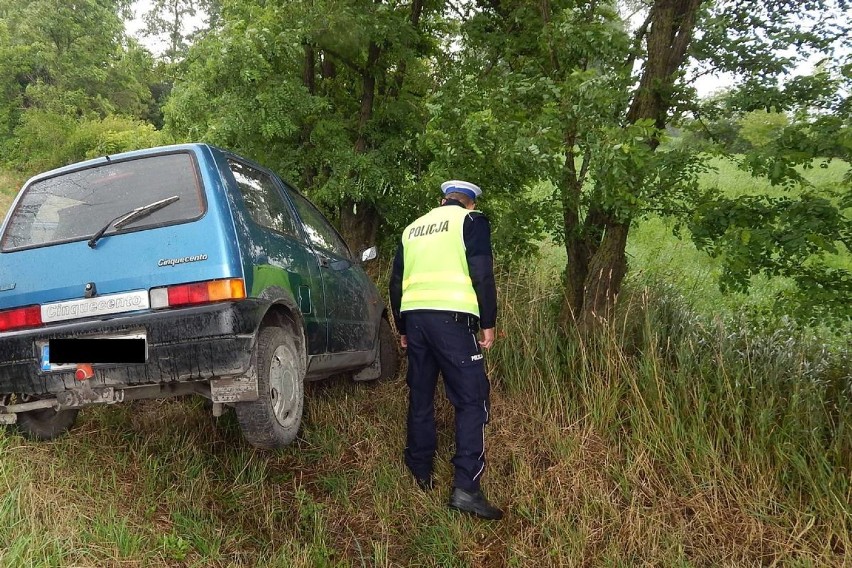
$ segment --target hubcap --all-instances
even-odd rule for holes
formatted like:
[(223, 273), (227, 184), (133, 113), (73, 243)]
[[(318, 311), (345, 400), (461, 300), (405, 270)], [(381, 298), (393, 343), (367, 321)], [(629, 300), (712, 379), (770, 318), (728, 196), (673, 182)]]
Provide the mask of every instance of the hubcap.
[(297, 375), (294, 362), (288, 355), (288, 350), (282, 346), (278, 346), (272, 357), (269, 372), (270, 393), (274, 412), (277, 421), (283, 426), (289, 426), (295, 419), (294, 411), (296, 407)]

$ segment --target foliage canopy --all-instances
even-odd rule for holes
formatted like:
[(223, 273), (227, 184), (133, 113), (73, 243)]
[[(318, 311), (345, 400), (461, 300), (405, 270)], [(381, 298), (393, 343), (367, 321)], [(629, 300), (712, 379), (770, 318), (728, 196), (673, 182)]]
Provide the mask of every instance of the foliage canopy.
[[(0, 0), (0, 139), (8, 163), (27, 172), (94, 155), (174, 140), (201, 140), (234, 149), (276, 169), (331, 212), (354, 249), (382, 239), (390, 243), (409, 220), (437, 202), (439, 182), (449, 178), (471, 178), (487, 190), (480, 206), (494, 219), (496, 248), (507, 263), (533, 255), (542, 239), (553, 238), (567, 251), (560, 321), (585, 326), (606, 319), (628, 269), (625, 248), (631, 227), (652, 215), (671, 217), (699, 247), (722, 260), (722, 289), (745, 291), (756, 274), (786, 277), (796, 286), (779, 299), (778, 308), (809, 318), (844, 320), (850, 318), (850, 180), (833, 188), (810, 188), (800, 171), (826, 160), (851, 158), (852, 77), (846, 0), (647, 0), (643, 2), (555, 0), (537, 4), (518, 0), (180, 0), (155, 2), (147, 14), (147, 34), (170, 37), (169, 49), (157, 59), (126, 36), (121, 23), (132, 3), (125, 0)], [(729, 155), (751, 174), (769, 179), (780, 193), (736, 198), (720, 188), (701, 190), (698, 181), (710, 154)], [(697, 76), (735, 72), (736, 85), (715, 97), (700, 99), (693, 86)], [(205, 27), (195, 35), (186, 34), (183, 22), (198, 9), (207, 13)], [(811, 74), (789, 75), (803, 59), (821, 57)]]

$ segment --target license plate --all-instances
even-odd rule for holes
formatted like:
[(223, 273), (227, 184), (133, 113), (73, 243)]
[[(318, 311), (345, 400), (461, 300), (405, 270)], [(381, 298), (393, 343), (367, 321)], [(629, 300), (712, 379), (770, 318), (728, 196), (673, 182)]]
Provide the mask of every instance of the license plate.
[(137, 363), (144, 363), (147, 359), (147, 344), (145, 334), (133, 334), (131, 335), (86, 337), (80, 338), (58, 338), (39, 344), (41, 356), (41, 370), (46, 371), (57, 371), (73, 369), (80, 363), (132, 364)]
[(49, 344), (43, 344), (41, 347), (41, 370), (46, 372), (51, 371), (57, 371), (68, 370), (76, 368), (76, 365), (51, 364), (49, 354)]

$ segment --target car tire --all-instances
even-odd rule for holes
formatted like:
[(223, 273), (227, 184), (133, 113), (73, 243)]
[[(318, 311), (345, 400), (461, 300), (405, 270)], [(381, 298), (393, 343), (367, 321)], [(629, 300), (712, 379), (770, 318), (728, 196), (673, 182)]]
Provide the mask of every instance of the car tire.
[(259, 399), (255, 401), (235, 403), (234, 408), (243, 436), (253, 446), (264, 449), (277, 449), (285, 447), (295, 439), (301, 423), (304, 401), (304, 369), (303, 359), (298, 352), (296, 340), (292, 333), (279, 327), (268, 326), (260, 329), (256, 345), (256, 369)]
[(395, 378), (398, 374), (400, 366), (400, 357), (397, 337), (396, 337), (387, 319), (382, 318), (380, 323), (379, 336), (379, 341), (380, 373), (379, 380), (389, 380)]
[(48, 408), (18, 413), (15, 429), (28, 439), (40, 441), (52, 440), (68, 432), (75, 422), (80, 409), (70, 409), (58, 411), (52, 408)]

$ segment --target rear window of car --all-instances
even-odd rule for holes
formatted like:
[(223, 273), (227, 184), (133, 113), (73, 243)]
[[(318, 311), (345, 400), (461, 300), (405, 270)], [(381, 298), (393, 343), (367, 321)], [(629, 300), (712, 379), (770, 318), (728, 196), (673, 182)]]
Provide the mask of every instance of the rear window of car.
[[(205, 204), (197, 169), (191, 155), (185, 152), (152, 156), (105, 164), (52, 177), (32, 183), (25, 190), (10, 218), (2, 239), (2, 251), (6, 251), (90, 238), (110, 222), (121, 218), (134, 210), (166, 200), (165, 204), (155, 205), (152, 210), (121, 226), (120, 232), (127, 232), (188, 221), (199, 217), (204, 213)], [(116, 231), (115, 227), (110, 227), (106, 235)]]

